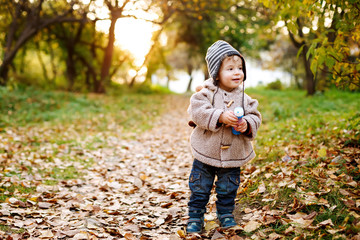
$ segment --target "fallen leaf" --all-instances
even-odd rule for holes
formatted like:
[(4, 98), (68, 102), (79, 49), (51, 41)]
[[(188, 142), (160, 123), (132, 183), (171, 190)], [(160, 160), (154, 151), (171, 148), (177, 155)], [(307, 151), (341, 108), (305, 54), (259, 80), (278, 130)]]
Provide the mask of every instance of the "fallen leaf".
[(257, 189), (250, 193), (250, 196), (254, 196), (260, 193), (264, 193), (266, 190), (266, 188), (264, 182), (261, 182), (261, 183), (258, 187)]
[(185, 238), (185, 234), (183, 230), (178, 230), (177, 233), (179, 236), (179, 237), (184, 238)]
[(244, 230), (246, 232), (250, 232), (254, 231), (262, 225), (258, 222), (256, 221), (252, 221), (252, 220), (250, 221), (245, 225)]
[(289, 227), (285, 230), (284, 234), (287, 235), (290, 233), (294, 232), (295, 229), (291, 226)]
[(125, 239), (130, 240), (137, 240), (137, 236), (136, 238), (133, 234), (129, 233), (126, 233), (124, 237)]
[(271, 233), (268, 237), (267, 239), (274, 240), (278, 239), (283, 238), (283, 236), (276, 233)]
[(51, 230), (46, 230), (44, 231), (40, 231), (40, 238), (44, 239), (47, 238), (53, 238), (54, 236), (54, 235)]
[(218, 225), (220, 224), (216, 223), (216, 221), (207, 221), (204, 227), (205, 231), (209, 231), (214, 229), (218, 227), (220, 226)]
[(356, 218), (357, 219), (359, 219), (360, 217), (360, 215), (353, 211), (352, 210), (349, 214)]
[(47, 209), (51, 207), (53, 205), (51, 203), (45, 202), (39, 202), (38, 205), (39, 208), (43, 209)]
[(232, 236), (228, 239), (231, 240), (243, 240), (243, 238), (237, 235), (233, 236)]
[(69, 237), (73, 237), (81, 231), (79, 230), (69, 230), (65, 231), (61, 231), (61, 233), (62, 233)]
[(307, 214), (299, 212), (294, 215), (290, 215), (290, 214), (287, 215), (291, 221), (290, 224), (291, 224), (298, 227), (302, 228), (306, 228), (311, 225), (311, 224), (313, 221), (313, 219), (307, 220), (303, 219), (306, 218)]
[(314, 218), (315, 216), (316, 218), (317, 213), (318, 212), (314, 211), (308, 215), (303, 217), (303, 219), (308, 220), (310, 220)]
[(324, 221), (323, 221), (318, 224), (318, 225), (322, 226), (331, 225), (329, 226), (334, 226), (334, 224), (333, 224), (331, 219), (329, 219)]
[(326, 229), (327, 233), (328, 231), (329, 233), (334, 235), (335, 234), (339, 232), (343, 231), (343, 229)]
[(321, 147), (318, 152), (318, 157), (319, 157), (323, 158), (327, 156), (327, 148), (325, 147)]
[(350, 196), (350, 193), (344, 189), (339, 189), (339, 191), (342, 195), (346, 196)]
[(211, 239), (212, 240), (214, 240), (224, 238), (224, 235), (223, 235), (217, 231), (216, 230)]

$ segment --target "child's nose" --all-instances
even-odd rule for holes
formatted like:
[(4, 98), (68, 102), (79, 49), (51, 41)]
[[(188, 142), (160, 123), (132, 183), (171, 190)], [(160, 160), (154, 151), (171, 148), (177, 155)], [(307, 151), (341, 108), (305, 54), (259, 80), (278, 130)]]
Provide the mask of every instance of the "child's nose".
[(237, 75), (241, 74), (242, 70), (240, 69), (236, 69), (235, 71), (235, 75), (236, 73)]

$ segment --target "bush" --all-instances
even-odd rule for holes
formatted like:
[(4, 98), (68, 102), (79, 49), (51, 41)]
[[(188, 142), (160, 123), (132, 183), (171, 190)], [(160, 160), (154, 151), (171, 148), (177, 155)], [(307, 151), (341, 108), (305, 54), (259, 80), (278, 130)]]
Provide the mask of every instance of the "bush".
[(268, 84), (266, 88), (268, 89), (275, 90), (282, 90), (283, 88), (283, 87), (282, 83), (279, 79), (275, 81)]

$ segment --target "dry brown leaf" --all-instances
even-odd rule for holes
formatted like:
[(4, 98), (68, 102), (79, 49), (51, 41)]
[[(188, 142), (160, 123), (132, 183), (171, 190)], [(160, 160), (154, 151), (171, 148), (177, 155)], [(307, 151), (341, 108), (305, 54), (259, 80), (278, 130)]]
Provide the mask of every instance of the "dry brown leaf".
[(262, 224), (256, 221), (251, 220), (250, 222), (249, 220), (249, 222), (245, 224), (244, 229), (245, 232), (250, 232), (254, 231), (260, 227), (261, 225)]
[(290, 224), (294, 226), (302, 228), (306, 228), (310, 226), (313, 221), (313, 219), (307, 220), (303, 219), (306, 218), (308, 215), (304, 213), (299, 212), (294, 215), (287, 214), (287, 215), (291, 221)]
[(75, 240), (85, 240), (89, 239), (89, 237), (88, 233), (84, 232), (79, 232), (81, 233), (77, 233), (73, 238)]
[(295, 229), (291, 226), (287, 228), (284, 232), (285, 235), (289, 235), (287, 234), (294, 232)]
[(217, 231), (215, 231), (215, 232), (211, 238), (211, 240), (215, 240), (218, 239), (219, 240), (224, 239), (225, 240), (226, 239), (224, 235), (223, 235)]
[(267, 239), (274, 240), (283, 238), (283, 236), (276, 233), (271, 233), (268, 237)]
[(323, 221), (318, 224), (320, 226), (326, 226), (327, 225), (334, 226), (334, 224), (333, 224), (331, 219), (330, 219)]
[(231, 240), (243, 240), (243, 238), (237, 235), (233, 236), (232, 236), (228, 239)]
[(206, 222), (204, 227), (205, 231), (209, 231), (215, 229), (219, 227), (219, 224), (215, 221), (208, 221)]
[(39, 208), (44, 209), (48, 209), (53, 205), (51, 203), (45, 202), (39, 202), (38, 205)]
[(40, 234), (42, 235), (38, 236), (42, 239), (46, 239), (55, 237), (54, 236), (54, 235), (51, 230), (43, 230), (45, 231), (40, 231)]

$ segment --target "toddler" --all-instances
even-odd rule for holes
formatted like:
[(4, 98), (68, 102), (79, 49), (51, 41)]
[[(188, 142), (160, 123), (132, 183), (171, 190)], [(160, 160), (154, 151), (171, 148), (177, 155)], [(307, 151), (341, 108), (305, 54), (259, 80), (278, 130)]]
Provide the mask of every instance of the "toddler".
[[(215, 183), (217, 198), (216, 204), (217, 214), (221, 227), (228, 228), (236, 225), (233, 214), (237, 192), (240, 182), (240, 167), (256, 156), (251, 143), (254, 138), (261, 123), (261, 113), (257, 110), (258, 102), (244, 93), (243, 83), (246, 79), (246, 66), (243, 56), (227, 42), (219, 40), (209, 47), (205, 58), (207, 63), (208, 70), (211, 78), (205, 81), (202, 89), (192, 95), (188, 111), (193, 121), (194, 129), (190, 138), (192, 152), (195, 157), (189, 179), (189, 185), (191, 192), (190, 200), (188, 204), (189, 210), (189, 218), (187, 226), (187, 233), (201, 233), (204, 223), (204, 216), (216, 175), (217, 179)], [(234, 113), (234, 107), (243, 107), (244, 115), (240, 121)], [(231, 127), (242, 134), (237, 135), (233, 134)]]

